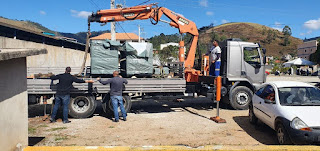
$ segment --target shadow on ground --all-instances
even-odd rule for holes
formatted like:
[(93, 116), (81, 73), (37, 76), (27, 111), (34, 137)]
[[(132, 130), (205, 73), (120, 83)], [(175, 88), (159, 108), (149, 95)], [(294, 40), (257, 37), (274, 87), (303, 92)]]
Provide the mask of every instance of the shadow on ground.
[(44, 139), (46, 137), (28, 137), (28, 146), (34, 146), (35, 145)]
[(250, 124), (248, 116), (235, 116), (237, 117), (233, 117), (233, 120), (249, 135), (256, 140), (263, 144), (268, 145), (278, 145), (277, 139), (275, 131), (266, 125), (260, 122), (260, 121), (255, 125)]

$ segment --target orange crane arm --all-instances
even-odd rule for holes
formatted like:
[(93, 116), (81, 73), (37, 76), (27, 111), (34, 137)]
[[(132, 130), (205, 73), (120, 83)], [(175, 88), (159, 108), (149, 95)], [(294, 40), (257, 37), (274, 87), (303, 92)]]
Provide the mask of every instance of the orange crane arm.
[(163, 21), (169, 23), (169, 25), (173, 27), (178, 28), (181, 34), (186, 33), (193, 35), (193, 39), (186, 60), (184, 60), (184, 42), (182, 41), (180, 42), (179, 57), (179, 61), (184, 63), (186, 68), (190, 69), (193, 68), (194, 64), (196, 49), (199, 35), (198, 30), (194, 22), (187, 19), (181, 15), (174, 12), (166, 8), (162, 7), (155, 7), (155, 4), (151, 4), (149, 5), (145, 5), (137, 6), (126, 8), (122, 8), (103, 10), (98, 11), (90, 16), (89, 15), (88, 22), (98, 22), (102, 23), (113, 22), (133, 20), (141, 20), (150, 19), (153, 25), (158, 23), (162, 19), (160, 19), (163, 14), (168, 17), (171, 21), (169, 22)]

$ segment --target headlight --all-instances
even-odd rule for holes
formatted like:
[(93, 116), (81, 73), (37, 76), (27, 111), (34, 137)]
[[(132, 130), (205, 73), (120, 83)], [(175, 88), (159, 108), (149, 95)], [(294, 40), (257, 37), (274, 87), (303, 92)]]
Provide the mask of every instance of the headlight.
[(295, 129), (307, 131), (311, 131), (311, 130), (308, 126), (308, 125), (303, 122), (300, 118), (297, 117), (292, 120), (290, 126), (291, 124), (291, 127)]

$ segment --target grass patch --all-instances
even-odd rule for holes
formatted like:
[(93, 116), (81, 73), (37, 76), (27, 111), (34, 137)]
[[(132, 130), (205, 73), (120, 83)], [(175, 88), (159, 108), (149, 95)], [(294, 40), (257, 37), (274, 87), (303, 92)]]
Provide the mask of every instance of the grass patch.
[(44, 124), (42, 125), (40, 125), (36, 128), (46, 127), (50, 127), (48, 125)]
[(55, 140), (56, 141), (60, 141), (67, 140), (69, 138), (66, 136), (58, 136), (60, 137), (56, 137)]
[(56, 128), (52, 128), (48, 130), (50, 131), (55, 131), (60, 130), (67, 129), (67, 127), (58, 127)]
[(30, 134), (34, 134), (36, 132), (36, 128), (30, 127), (28, 129), (28, 133)]

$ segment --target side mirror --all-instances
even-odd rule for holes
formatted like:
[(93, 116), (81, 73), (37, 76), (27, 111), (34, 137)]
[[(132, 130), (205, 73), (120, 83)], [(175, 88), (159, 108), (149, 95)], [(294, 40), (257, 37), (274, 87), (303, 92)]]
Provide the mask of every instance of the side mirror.
[(267, 104), (275, 104), (275, 101), (272, 101), (268, 99), (264, 99), (264, 102)]
[(263, 54), (266, 54), (266, 50), (267, 49), (263, 48), (262, 49)]

